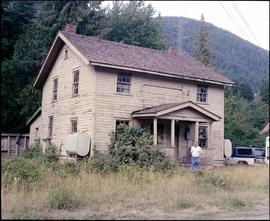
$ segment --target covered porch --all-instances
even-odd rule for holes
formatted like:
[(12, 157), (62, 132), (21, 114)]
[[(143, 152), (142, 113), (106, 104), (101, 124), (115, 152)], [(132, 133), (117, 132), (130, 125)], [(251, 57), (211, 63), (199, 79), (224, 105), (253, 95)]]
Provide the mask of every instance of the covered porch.
[(133, 112), (131, 116), (139, 121), (139, 126), (153, 135), (153, 141), (155, 146), (160, 145), (168, 156), (173, 160), (182, 164), (189, 164), (191, 159), (190, 148), (195, 140), (202, 147), (203, 151), (201, 158), (202, 165), (212, 165), (213, 157), (213, 147), (211, 142), (212, 134), (212, 126), (214, 122), (219, 120), (220, 117), (196, 104), (190, 101), (189, 102), (164, 104)]

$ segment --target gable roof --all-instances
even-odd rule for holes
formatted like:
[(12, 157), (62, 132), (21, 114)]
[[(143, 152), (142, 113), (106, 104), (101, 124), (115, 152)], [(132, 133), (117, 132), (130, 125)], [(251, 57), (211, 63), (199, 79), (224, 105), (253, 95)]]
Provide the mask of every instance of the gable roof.
[(210, 68), (188, 55), (177, 55), (162, 51), (136, 46), (110, 41), (104, 40), (94, 37), (86, 36), (68, 32), (60, 31), (57, 36), (52, 47), (48, 54), (46, 59), (34, 84), (37, 87), (41, 87), (44, 82), (49, 71), (49, 68), (43, 71), (44, 64), (50, 60), (49, 57), (52, 52), (53, 56), (59, 49), (60, 39), (65, 43), (69, 45), (75, 52), (86, 64), (90, 63), (95, 66), (102, 66), (128, 70), (138, 71), (146, 73), (157, 74), (173, 77), (210, 82), (210, 83), (226, 85), (233, 85), (234, 82)]
[(260, 132), (260, 134), (264, 134), (269, 133), (269, 121)]
[(39, 107), (35, 113), (29, 118), (26, 124), (26, 126), (30, 125), (32, 122), (40, 116), (42, 111), (41, 107)]
[(222, 118), (221, 117), (200, 106), (191, 101), (186, 101), (188, 102), (174, 103), (169, 103), (156, 106), (147, 108), (140, 110), (132, 112), (132, 117), (157, 117), (176, 111), (189, 107), (199, 112), (215, 121), (216, 121)]

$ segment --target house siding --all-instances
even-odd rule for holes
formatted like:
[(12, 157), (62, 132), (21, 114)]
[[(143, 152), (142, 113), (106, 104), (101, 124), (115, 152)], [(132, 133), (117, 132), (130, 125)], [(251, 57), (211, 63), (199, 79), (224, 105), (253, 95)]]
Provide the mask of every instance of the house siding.
[[(41, 122), (41, 116), (38, 116), (32, 123), (30, 126), (30, 131), (29, 136), (30, 134), (29, 143), (30, 145), (35, 144), (35, 139), (38, 138), (36, 139), (40, 138)], [(36, 128), (38, 128), (38, 132), (36, 135)]]
[[(48, 132), (49, 116), (53, 116), (53, 134), (51, 142), (61, 148), (61, 155), (67, 155), (63, 147), (64, 142), (70, 133), (71, 125), (70, 120), (76, 116), (78, 120), (78, 132), (87, 132), (93, 140), (94, 97), (94, 88), (95, 76), (93, 67), (87, 65), (70, 49), (65, 45), (63, 46), (53, 66), (43, 87), (42, 94), (42, 117), (41, 136), (43, 139), (48, 137)], [(79, 92), (77, 96), (72, 96), (73, 70), (78, 69), (80, 70), (79, 81)], [(58, 78), (58, 90), (57, 94), (58, 98), (56, 102), (52, 102), (53, 82), (54, 78)], [(69, 49), (68, 58), (64, 59), (64, 49)]]
[(223, 86), (208, 84), (208, 102), (205, 104), (201, 104), (196, 102), (196, 98), (197, 82), (178, 79), (174, 79), (160, 76), (140, 73), (132, 73), (131, 90), (130, 94), (124, 94), (116, 93), (117, 71), (105, 68), (96, 68), (96, 99), (95, 136), (95, 145), (98, 150), (103, 151), (107, 151), (108, 145), (110, 142), (110, 138), (108, 134), (115, 129), (115, 123), (116, 119), (131, 119), (131, 114), (133, 111), (140, 110), (147, 107), (158, 105), (165, 103), (191, 101), (195, 102), (202, 107), (212, 112), (221, 117), (221, 120), (213, 123), (212, 128), (211, 142), (213, 150), (204, 151), (205, 156), (215, 163), (215, 165), (218, 165), (219, 160), (223, 160), (223, 132), (224, 124), (223, 120), (224, 116), (224, 88)]

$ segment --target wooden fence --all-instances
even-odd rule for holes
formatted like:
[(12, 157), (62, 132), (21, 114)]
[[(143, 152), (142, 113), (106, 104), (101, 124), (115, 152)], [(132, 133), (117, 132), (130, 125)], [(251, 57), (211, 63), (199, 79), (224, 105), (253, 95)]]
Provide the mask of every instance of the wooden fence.
[(6, 157), (13, 157), (20, 156), (28, 147), (29, 149), (29, 134), (1, 134), (1, 156)]

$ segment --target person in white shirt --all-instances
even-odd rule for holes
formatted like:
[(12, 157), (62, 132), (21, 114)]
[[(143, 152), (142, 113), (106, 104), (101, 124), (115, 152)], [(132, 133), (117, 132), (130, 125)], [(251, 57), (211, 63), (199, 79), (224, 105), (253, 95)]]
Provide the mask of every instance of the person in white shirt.
[(191, 158), (192, 164), (192, 169), (195, 170), (201, 169), (200, 168), (200, 155), (202, 152), (202, 150), (200, 146), (198, 146), (196, 140), (193, 144), (193, 146), (192, 146), (190, 151), (192, 156), (192, 160)]

